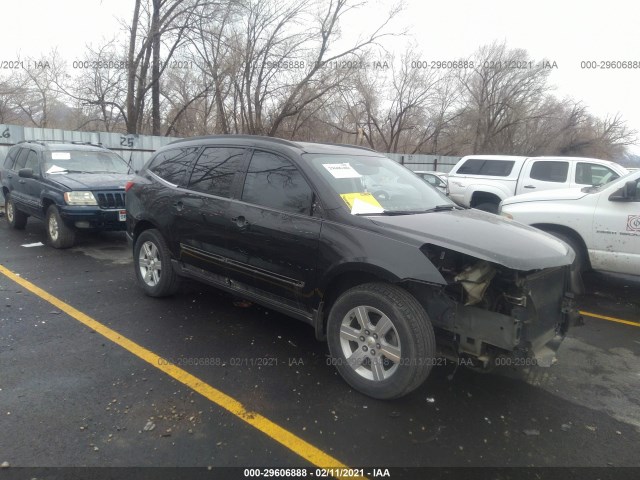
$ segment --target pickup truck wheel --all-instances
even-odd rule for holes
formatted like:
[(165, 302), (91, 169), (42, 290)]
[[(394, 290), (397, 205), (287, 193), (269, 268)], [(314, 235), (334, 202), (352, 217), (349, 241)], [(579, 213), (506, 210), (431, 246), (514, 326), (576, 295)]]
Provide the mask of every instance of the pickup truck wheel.
[(164, 239), (158, 230), (154, 229), (149, 229), (141, 233), (136, 241), (134, 249), (134, 264), (136, 276), (139, 284), (147, 295), (153, 297), (165, 297), (173, 294), (178, 290), (180, 283), (180, 278), (174, 271), (171, 265), (171, 256), (170, 251)]
[(26, 226), (28, 215), (21, 211), (16, 208), (10, 194), (5, 197), (5, 213), (7, 220), (8, 224), (13, 228), (17, 230), (23, 230)]
[(585, 287), (582, 277), (582, 273), (587, 269), (586, 254), (581, 244), (572, 237), (566, 234), (552, 230), (546, 232), (552, 235), (568, 244), (575, 251), (575, 259), (571, 266), (570, 278), (572, 290), (575, 294), (585, 294)]
[(341, 295), (330, 310), (327, 328), (327, 338), (332, 360), (342, 377), (355, 389), (369, 396), (380, 399), (399, 398), (420, 386), (430, 373), (435, 353), (435, 338), (433, 328), (426, 312), (413, 296), (396, 285), (380, 283), (370, 283), (354, 287)]
[(47, 209), (46, 218), (46, 231), (48, 244), (57, 249), (64, 249), (72, 247), (75, 241), (75, 232), (64, 223), (56, 206), (52, 205)]
[(489, 202), (485, 202), (477, 205), (473, 208), (495, 214), (498, 214), (499, 205), (494, 203)]

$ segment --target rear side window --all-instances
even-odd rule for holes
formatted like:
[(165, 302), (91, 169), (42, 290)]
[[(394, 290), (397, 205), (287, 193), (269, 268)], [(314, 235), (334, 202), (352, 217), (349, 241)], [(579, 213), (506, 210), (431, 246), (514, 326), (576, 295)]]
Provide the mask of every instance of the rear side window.
[(12, 170), (14, 167), (15, 161), (20, 150), (19, 148), (11, 148), (8, 153), (5, 159), (4, 166), (5, 169)]
[(516, 161), (498, 160), (469, 159), (456, 171), (460, 174), (494, 176), (500, 176), (505, 177), (510, 175)]
[(213, 195), (224, 197), (230, 197), (232, 184), (236, 174), (241, 169), (245, 149), (239, 148), (215, 147), (204, 148), (203, 152), (199, 157), (191, 175), (188, 188), (197, 191)]
[(567, 181), (569, 164), (568, 162), (556, 161), (538, 161), (533, 163), (531, 170), (530, 177), (533, 179), (550, 182), (563, 183)]
[(310, 187), (298, 169), (288, 160), (272, 153), (256, 151), (253, 155), (246, 177), (242, 197), (243, 201), (287, 212), (302, 214), (310, 214), (313, 195)]
[(195, 157), (199, 147), (190, 147), (188, 148), (179, 148), (165, 151), (156, 155), (147, 168), (149, 170), (164, 180), (172, 184), (177, 185), (183, 184), (187, 171)]
[(586, 185), (601, 185), (617, 179), (619, 175), (608, 167), (601, 165), (582, 162), (578, 162), (576, 166), (575, 183)]

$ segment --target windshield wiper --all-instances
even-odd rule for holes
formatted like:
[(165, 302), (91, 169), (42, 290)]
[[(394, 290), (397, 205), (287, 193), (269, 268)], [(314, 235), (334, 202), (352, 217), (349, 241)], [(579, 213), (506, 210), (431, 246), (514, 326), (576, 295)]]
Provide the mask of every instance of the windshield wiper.
[(444, 211), (448, 211), (457, 208), (455, 205), (438, 205), (434, 207), (429, 209), (415, 210), (394, 210), (381, 212), (385, 215), (406, 215), (427, 213)]
[(46, 172), (49, 173), (57, 174), (62, 173), (90, 173), (90, 172), (79, 170), (61, 169), (62, 170), (57, 170), (53, 172)]

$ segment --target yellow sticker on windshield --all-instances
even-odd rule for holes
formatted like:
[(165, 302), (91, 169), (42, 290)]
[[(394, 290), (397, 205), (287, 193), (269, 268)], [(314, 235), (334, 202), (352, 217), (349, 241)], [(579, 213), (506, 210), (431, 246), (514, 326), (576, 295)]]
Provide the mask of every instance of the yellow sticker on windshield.
[(350, 209), (352, 214), (380, 213), (384, 210), (376, 198), (371, 193), (365, 192), (358, 192), (354, 193), (349, 193), (340, 195)]

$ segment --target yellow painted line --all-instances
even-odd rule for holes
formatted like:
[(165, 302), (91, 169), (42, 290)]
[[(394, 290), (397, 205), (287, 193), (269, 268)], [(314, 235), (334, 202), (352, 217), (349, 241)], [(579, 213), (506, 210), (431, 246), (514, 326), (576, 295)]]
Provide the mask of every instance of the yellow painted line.
[(583, 315), (604, 320), (633, 326), (640, 327), (640, 323), (616, 318), (593, 313), (585, 311), (579, 311), (580, 314)]
[[(54, 296), (39, 287), (0, 265), (0, 272), (13, 281), (83, 324), (195, 391), (250, 425), (319, 468), (350, 469), (346, 465), (309, 443), (258, 413), (249, 411), (238, 401), (206, 383), (177, 366), (169, 364), (160, 356), (123, 336)], [(338, 476), (337, 478), (347, 478)]]

